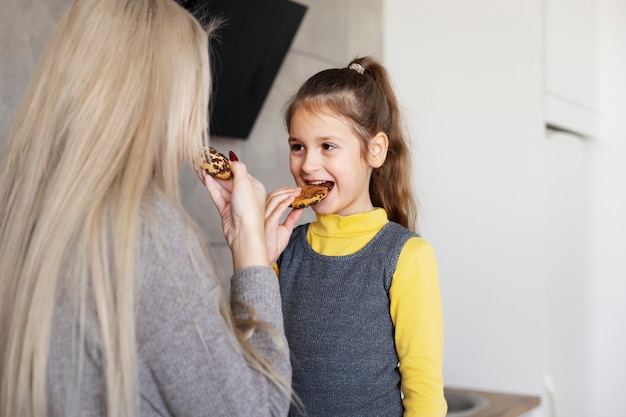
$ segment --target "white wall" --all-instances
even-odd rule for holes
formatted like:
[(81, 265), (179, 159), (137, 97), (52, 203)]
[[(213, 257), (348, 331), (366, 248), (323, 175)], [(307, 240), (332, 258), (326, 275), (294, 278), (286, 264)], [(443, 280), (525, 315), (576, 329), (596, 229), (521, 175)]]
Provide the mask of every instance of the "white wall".
[(415, 178), (422, 197), (421, 231), (434, 245), (439, 258), (446, 323), (446, 360), (444, 374), (448, 385), (493, 390), (540, 394), (544, 397), (540, 415), (564, 417), (623, 415), (620, 399), (626, 367), (626, 336), (618, 321), (626, 315), (626, 263), (624, 255), (626, 247), (626, 123), (623, 114), (626, 103), (626, 4), (621, 0), (599, 0), (600, 135), (593, 138), (544, 131), (545, 46), (544, 41), (544, 0), (385, 0), (384, 17), (384, 57), (397, 86), (414, 140)]
[(600, 136), (594, 144), (591, 155), (593, 172), (592, 181), (592, 231), (593, 243), (591, 255), (592, 284), (590, 288), (591, 320), (590, 342), (591, 350), (591, 416), (625, 415), (623, 397), (624, 380), (626, 373), (626, 333), (623, 328), (626, 315), (626, 122), (625, 114), (626, 104), (626, 3), (622, 0), (599, 0), (600, 76)]
[(439, 260), (446, 325), (445, 377), (449, 385), (504, 391), (539, 393), (546, 344), (543, 327), (545, 265), (543, 172), (542, 145), (543, 140), (541, 79), (541, 2), (537, 0), (481, 1), (387, 0), (384, 18), (385, 35), (384, 42), (385, 62), (392, 72), (414, 141), (416, 180), (422, 199), (421, 232), (434, 246)]
[(593, 144), (591, 140), (560, 132), (548, 132), (544, 139), (545, 153), (545, 171), (544, 186), (546, 198), (545, 211), (546, 215), (545, 232), (546, 269), (542, 275), (545, 285), (546, 307), (543, 318), (546, 326), (546, 360), (544, 372), (554, 385), (554, 392), (548, 392), (544, 402), (555, 409), (555, 417), (578, 417), (588, 416), (589, 396), (589, 349), (588, 345), (590, 312), (589, 287), (591, 283), (589, 266), (590, 260), (589, 255), (592, 245), (590, 241), (590, 220), (589, 185), (590, 181), (589, 152)]

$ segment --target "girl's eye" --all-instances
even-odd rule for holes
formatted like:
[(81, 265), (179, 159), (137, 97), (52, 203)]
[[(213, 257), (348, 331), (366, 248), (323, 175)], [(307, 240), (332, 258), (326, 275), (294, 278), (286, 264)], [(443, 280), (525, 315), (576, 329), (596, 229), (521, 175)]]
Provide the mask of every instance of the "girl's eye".
[(305, 148), (301, 145), (296, 143), (292, 143), (290, 146), (290, 150), (293, 151), (300, 151), (304, 149)]
[(332, 144), (328, 143), (324, 143), (322, 146), (324, 150), (332, 150), (336, 148), (336, 146)]

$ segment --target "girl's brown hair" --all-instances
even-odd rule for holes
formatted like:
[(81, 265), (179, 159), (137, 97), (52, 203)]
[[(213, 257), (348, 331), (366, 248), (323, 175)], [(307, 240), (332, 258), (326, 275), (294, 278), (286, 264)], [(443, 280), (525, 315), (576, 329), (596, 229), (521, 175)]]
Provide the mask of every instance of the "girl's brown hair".
[(410, 154), (403, 128), (399, 106), (386, 69), (372, 57), (360, 57), (352, 60), (348, 67), (324, 70), (310, 77), (300, 88), (288, 104), (285, 116), (286, 125), (288, 130), (295, 110), (302, 106), (314, 111), (330, 109), (351, 123), (355, 132), (362, 140), (363, 157), (367, 151), (367, 142), (378, 133), (383, 132), (388, 136), (389, 142), (387, 158), (383, 165), (373, 171), (370, 181), (370, 196), (374, 206), (384, 208), (390, 220), (398, 223), (410, 229), (415, 230), (417, 206), (411, 183), (411, 167)]

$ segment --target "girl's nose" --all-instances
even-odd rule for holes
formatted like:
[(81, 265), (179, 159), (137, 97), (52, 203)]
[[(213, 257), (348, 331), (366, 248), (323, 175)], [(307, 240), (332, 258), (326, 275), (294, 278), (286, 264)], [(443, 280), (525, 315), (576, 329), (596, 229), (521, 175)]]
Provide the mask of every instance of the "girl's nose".
[(303, 161), (301, 168), (303, 172), (309, 173), (314, 172), (319, 169), (320, 165), (319, 156), (314, 152), (306, 152)]

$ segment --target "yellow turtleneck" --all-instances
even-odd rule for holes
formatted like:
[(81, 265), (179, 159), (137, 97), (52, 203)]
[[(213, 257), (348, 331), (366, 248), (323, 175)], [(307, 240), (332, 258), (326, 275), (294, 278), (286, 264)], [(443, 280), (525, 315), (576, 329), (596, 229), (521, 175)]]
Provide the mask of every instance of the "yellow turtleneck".
[[(447, 407), (443, 395), (443, 379), (442, 375), (443, 355), (443, 316), (436, 259), (431, 245), (425, 239), (414, 237), (408, 240), (402, 250), (397, 263), (389, 293), (390, 301), (390, 313), (395, 329), (395, 343), (400, 362), (401, 381), (403, 394), (404, 417), (445, 417)], [(318, 215), (316, 221), (310, 224), (307, 234), (307, 239), (313, 250), (326, 256), (340, 256), (352, 254), (363, 248), (389, 221), (385, 209), (377, 208), (372, 211), (343, 217), (334, 214)]]

